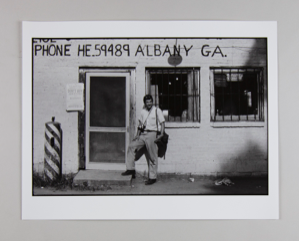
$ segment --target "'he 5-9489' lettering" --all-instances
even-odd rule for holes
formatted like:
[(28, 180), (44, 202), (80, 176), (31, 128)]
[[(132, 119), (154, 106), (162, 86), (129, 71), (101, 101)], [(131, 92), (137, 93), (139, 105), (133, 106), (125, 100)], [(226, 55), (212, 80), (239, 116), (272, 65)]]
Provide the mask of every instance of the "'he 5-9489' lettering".
[(123, 55), (130, 56), (130, 49), (128, 44), (120, 45), (122, 44), (115, 44), (117, 45), (110, 44), (109, 46), (105, 44), (99, 45), (101, 44), (97, 44), (93, 46), (92, 44), (88, 44), (80, 45), (79, 43), (78, 48), (78, 56), (89, 57), (106, 56), (114, 56), (119, 57)]

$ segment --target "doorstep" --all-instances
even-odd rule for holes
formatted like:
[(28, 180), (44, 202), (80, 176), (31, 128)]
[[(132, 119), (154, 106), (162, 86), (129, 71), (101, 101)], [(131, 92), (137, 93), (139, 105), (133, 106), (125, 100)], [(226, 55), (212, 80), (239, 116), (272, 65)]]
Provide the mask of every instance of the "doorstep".
[(81, 185), (95, 187), (103, 185), (123, 185), (123, 186), (127, 185), (131, 185), (131, 182), (132, 176), (123, 176), (121, 175), (122, 171), (94, 170), (80, 170), (76, 175), (73, 180), (73, 186)]

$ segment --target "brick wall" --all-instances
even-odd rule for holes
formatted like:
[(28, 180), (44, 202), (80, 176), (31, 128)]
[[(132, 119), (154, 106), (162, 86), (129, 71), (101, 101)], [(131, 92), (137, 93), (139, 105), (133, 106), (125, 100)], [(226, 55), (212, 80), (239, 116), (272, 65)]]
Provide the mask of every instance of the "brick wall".
[[(170, 139), (166, 159), (160, 159), (159, 172), (192, 173), (207, 175), (264, 175), (267, 171), (268, 160), (267, 151), (267, 99), (265, 94), (265, 123), (240, 123), (232, 125), (214, 125), (210, 121), (210, 67), (236, 67), (249, 66), (266, 68), (266, 40), (260, 39), (178, 39), (176, 44), (181, 46), (182, 63), (177, 67), (200, 67), (200, 87), (201, 121), (195, 127), (177, 126), (167, 127), (167, 131), (170, 135)], [(176, 43), (176, 39), (152, 39), (148, 40), (136, 39), (131, 41), (123, 39), (124, 40), (56, 40), (55, 45), (70, 45), (69, 56), (47, 56), (46, 52), (38, 51), (34, 57), (33, 103), (34, 145), (34, 169), (39, 172), (43, 172), (44, 144), (44, 137), (45, 123), (51, 120), (53, 115), (60, 124), (63, 131), (62, 156), (62, 173), (78, 172), (79, 162), (78, 129), (78, 112), (66, 112), (66, 84), (79, 83), (79, 67), (135, 67), (136, 115), (138, 116), (143, 106), (142, 99), (146, 92), (145, 81), (145, 71), (147, 67), (171, 67), (167, 61), (169, 55), (167, 51), (162, 57), (167, 44), (173, 53), (173, 47)], [(106, 57), (102, 51), (101, 56), (91, 56), (98, 53), (93, 49), (96, 44), (104, 45), (117, 44), (123, 45), (128, 44), (130, 48), (130, 57), (126, 51), (120, 57), (108, 52)], [(89, 58), (81, 52), (78, 57), (78, 49), (79, 43), (81, 48), (85, 44), (90, 44)], [(137, 164), (137, 170), (142, 172), (148, 168), (143, 157)], [(154, 56), (154, 44), (160, 45), (161, 56)], [(142, 48), (143, 54), (139, 51), (135, 57), (139, 44)], [(52, 43), (36, 43), (36, 45), (48, 45)], [(186, 50), (192, 46), (187, 55)], [(210, 56), (217, 50), (213, 57)]]

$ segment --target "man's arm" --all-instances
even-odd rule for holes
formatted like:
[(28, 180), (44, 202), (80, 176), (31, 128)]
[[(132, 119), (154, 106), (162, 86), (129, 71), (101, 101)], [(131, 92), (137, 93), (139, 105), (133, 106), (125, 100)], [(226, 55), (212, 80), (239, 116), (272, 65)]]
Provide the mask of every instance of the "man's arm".
[(156, 142), (160, 140), (163, 136), (165, 127), (165, 122), (162, 122), (161, 125), (161, 134), (158, 136), (157, 137), (155, 141)]
[(139, 124), (137, 129), (137, 133), (135, 137), (134, 136), (133, 141), (138, 139), (140, 135), (141, 131), (139, 129), (140, 126), (142, 125), (140, 120), (139, 119)]

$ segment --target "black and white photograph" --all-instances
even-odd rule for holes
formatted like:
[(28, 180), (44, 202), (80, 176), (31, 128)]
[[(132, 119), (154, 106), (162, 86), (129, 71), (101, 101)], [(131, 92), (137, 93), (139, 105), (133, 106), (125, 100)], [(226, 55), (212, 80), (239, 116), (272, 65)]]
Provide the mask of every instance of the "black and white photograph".
[(269, 76), (269, 40), (267, 36), (202, 36), (199, 31), (198, 37), (190, 36), (170, 36), (151, 35), (139, 37), (117, 37), (109, 35), (99, 37), (53, 36), (34, 35), (30, 38), (31, 76), (31, 106), (32, 145), (31, 154), (31, 196), (37, 200), (42, 197), (58, 198), (63, 197), (113, 198), (124, 197), (136, 198), (141, 197), (171, 198), (190, 197), (260, 197), (269, 198), (269, 191), (271, 187), (269, 163), (269, 84), (272, 80)]
[[(267, 90), (267, 38), (200, 38), (102, 39), (41, 39), (33, 38), (33, 195), (109, 195), (122, 194), (126, 195), (191, 194), (197, 195), (224, 194), (235, 194), (268, 195)], [(165, 141), (163, 133), (167, 133)]]

